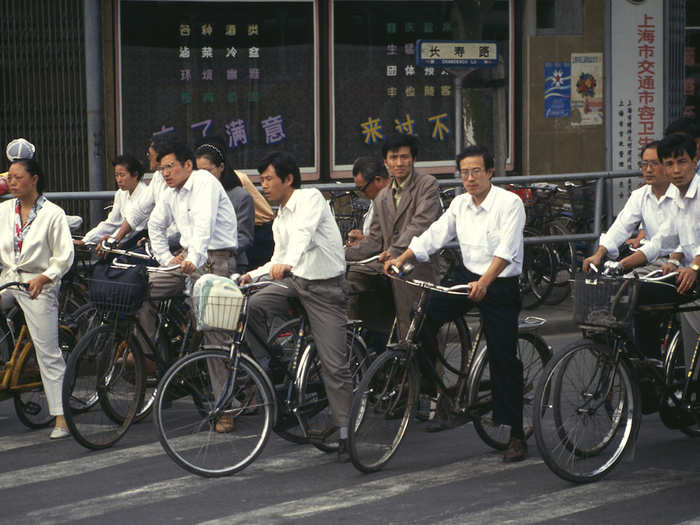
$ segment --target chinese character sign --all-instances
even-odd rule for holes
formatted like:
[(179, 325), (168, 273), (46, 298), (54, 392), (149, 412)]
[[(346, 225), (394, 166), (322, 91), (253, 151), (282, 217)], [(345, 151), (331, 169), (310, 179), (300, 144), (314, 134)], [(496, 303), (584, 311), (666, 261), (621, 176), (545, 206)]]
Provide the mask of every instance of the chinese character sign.
[[(228, 146), (227, 156), (235, 169), (255, 169), (259, 160), (282, 143), (292, 148), (301, 167), (316, 167), (317, 128), (316, 71), (314, 60), (314, 3), (308, 0), (273, 3), (261, 1), (242, 1), (234, 2), (202, 1), (193, 10), (188, 3), (174, 1), (145, 2), (134, 0), (121, 0), (121, 61), (124, 150), (131, 152), (141, 151), (154, 133), (173, 135), (191, 144), (205, 137), (220, 136)], [(152, 31), (153, 20), (158, 20), (159, 31)]]
[(603, 95), (604, 91), (603, 76), (603, 53), (572, 53), (571, 58), (571, 121), (573, 126), (594, 125), (601, 125), (603, 121)]
[[(611, 63), (613, 72), (611, 90), (613, 116), (610, 150), (612, 151), (611, 168), (618, 171), (635, 169), (642, 147), (649, 142), (661, 138), (663, 131), (663, 113), (664, 101), (663, 90), (664, 66), (663, 0), (648, 0), (639, 4), (624, 2), (612, 4), (612, 21), (613, 25)], [(623, 203), (628, 195), (622, 195)]]

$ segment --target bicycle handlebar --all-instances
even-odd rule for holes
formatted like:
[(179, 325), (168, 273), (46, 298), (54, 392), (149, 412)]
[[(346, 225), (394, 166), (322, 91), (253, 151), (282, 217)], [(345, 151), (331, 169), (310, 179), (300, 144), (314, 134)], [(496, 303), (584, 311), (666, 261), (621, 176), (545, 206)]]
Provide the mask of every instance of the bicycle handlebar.
[(0, 286), (0, 291), (1, 291), (13, 286), (27, 290), (30, 286), (26, 283), (21, 282), (17, 281), (11, 281), (13, 282), (8, 282), (1, 285)]
[(379, 254), (378, 254), (368, 258), (356, 261), (346, 261), (346, 265), (362, 265), (370, 263), (378, 260), (379, 256)]
[(471, 286), (467, 284), (459, 284), (448, 287), (429, 282), (416, 279), (409, 279), (405, 278), (405, 270), (403, 272), (394, 266), (391, 267), (392, 273), (388, 275), (390, 278), (400, 280), (406, 284), (427, 290), (452, 295), (461, 295), (468, 296), (471, 290)]

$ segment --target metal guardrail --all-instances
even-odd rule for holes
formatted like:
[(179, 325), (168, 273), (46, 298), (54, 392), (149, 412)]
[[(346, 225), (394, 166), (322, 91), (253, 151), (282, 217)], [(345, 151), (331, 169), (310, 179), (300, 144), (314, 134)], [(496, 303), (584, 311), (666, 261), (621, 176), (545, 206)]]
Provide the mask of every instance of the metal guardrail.
[[(495, 184), (529, 184), (537, 182), (548, 182), (553, 183), (582, 180), (596, 180), (595, 202), (593, 218), (593, 232), (580, 234), (528, 237), (524, 240), (528, 244), (546, 242), (554, 242), (588, 240), (597, 240), (600, 236), (602, 227), (601, 222), (605, 197), (605, 181), (618, 178), (635, 177), (640, 175), (637, 170), (618, 172), (596, 172), (561, 174), (495, 177), (491, 180)], [(114, 199), (115, 191), (89, 191), (87, 192), (46, 192), (46, 197), (50, 200), (97, 200), (102, 201)], [(304, 185), (315, 187), (321, 191), (352, 191), (356, 190), (354, 183), (339, 183), (322, 183)], [(461, 186), (461, 181), (458, 177), (453, 179), (438, 179), (439, 187)], [(609, 205), (607, 210), (611, 212), (613, 206)]]

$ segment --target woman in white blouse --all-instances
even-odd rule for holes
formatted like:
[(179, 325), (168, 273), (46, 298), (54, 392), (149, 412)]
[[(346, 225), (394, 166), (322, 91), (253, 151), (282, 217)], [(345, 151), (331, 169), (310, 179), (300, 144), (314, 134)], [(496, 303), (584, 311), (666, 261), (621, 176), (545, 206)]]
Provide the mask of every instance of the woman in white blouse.
[(28, 290), (5, 289), (1, 298), (3, 308), (9, 307), (15, 300), (22, 309), (36, 353), (50, 414), (56, 416), (55, 427), (49, 436), (53, 439), (69, 436), (63, 413), (61, 391), (65, 365), (59, 346), (58, 329), (58, 290), (61, 277), (67, 272), (73, 261), (73, 248), (70, 231), (64, 211), (42, 195), (44, 179), (40, 167), (33, 159), (13, 161), (8, 172), (9, 191), (16, 198), (0, 203), (0, 263), (2, 267), (0, 282), (20, 281), (28, 284)]
[[(143, 173), (143, 168), (139, 161), (129, 154), (119, 155), (113, 162), (114, 175), (118, 188), (114, 198), (113, 206), (107, 218), (85, 234), (82, 240), (76, 240), (74, 244), (98, 243), (115, 234), (119, 229), (132, 208), (138, 204), (148, 190), (146, 185), (141, 180)], [(141, 236), (141, 232), (146, 228), (147, 220), (131, 226), (131, 231), (122, 239), (122, 247), (127, 249), (133, 247)]]

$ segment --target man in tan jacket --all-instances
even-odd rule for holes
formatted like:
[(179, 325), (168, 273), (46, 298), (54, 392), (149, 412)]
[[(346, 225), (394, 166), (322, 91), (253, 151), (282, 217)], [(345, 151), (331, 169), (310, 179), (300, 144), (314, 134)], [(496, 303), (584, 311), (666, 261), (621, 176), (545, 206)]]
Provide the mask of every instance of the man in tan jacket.
[[(412, 238), (421, 234), (438, 218), (440, 211), (438, 183), (433, 176), (416, 172), (414, 166), (418, 152), (417, 138), (410, 135), (395, 134), (388, 136), (382, 148), (383, 159), (392, 178), (391, 183), (381, 191), (374, 201), (374, 213), (369, 234), (353, 246), (346, 248), (346, 261), (357, 261), (380, 253), (380, 262), (397, 257), (407, 248)], [(399, 336), (404, 335), (410, 323), (410, 313), (418, 298), (419, 289), (392, 280), (393, 297), (399, 324)], [(381, 277), (381, 265), (377, 265), (374, 276), (365, 271), (351, 267), (347, 274), (350, 295), (357, 294), (376, 294), (378, 281)], [(414, 278), (435, 282), (435, 276), (432, 266), (430, 262), (418, 264), (412, 274)], [(371, 326), (372, 319), (364, 319), (361, 312), (351, 312), (351, 317), (358, 317), (364, 321), (369, 321)]]

